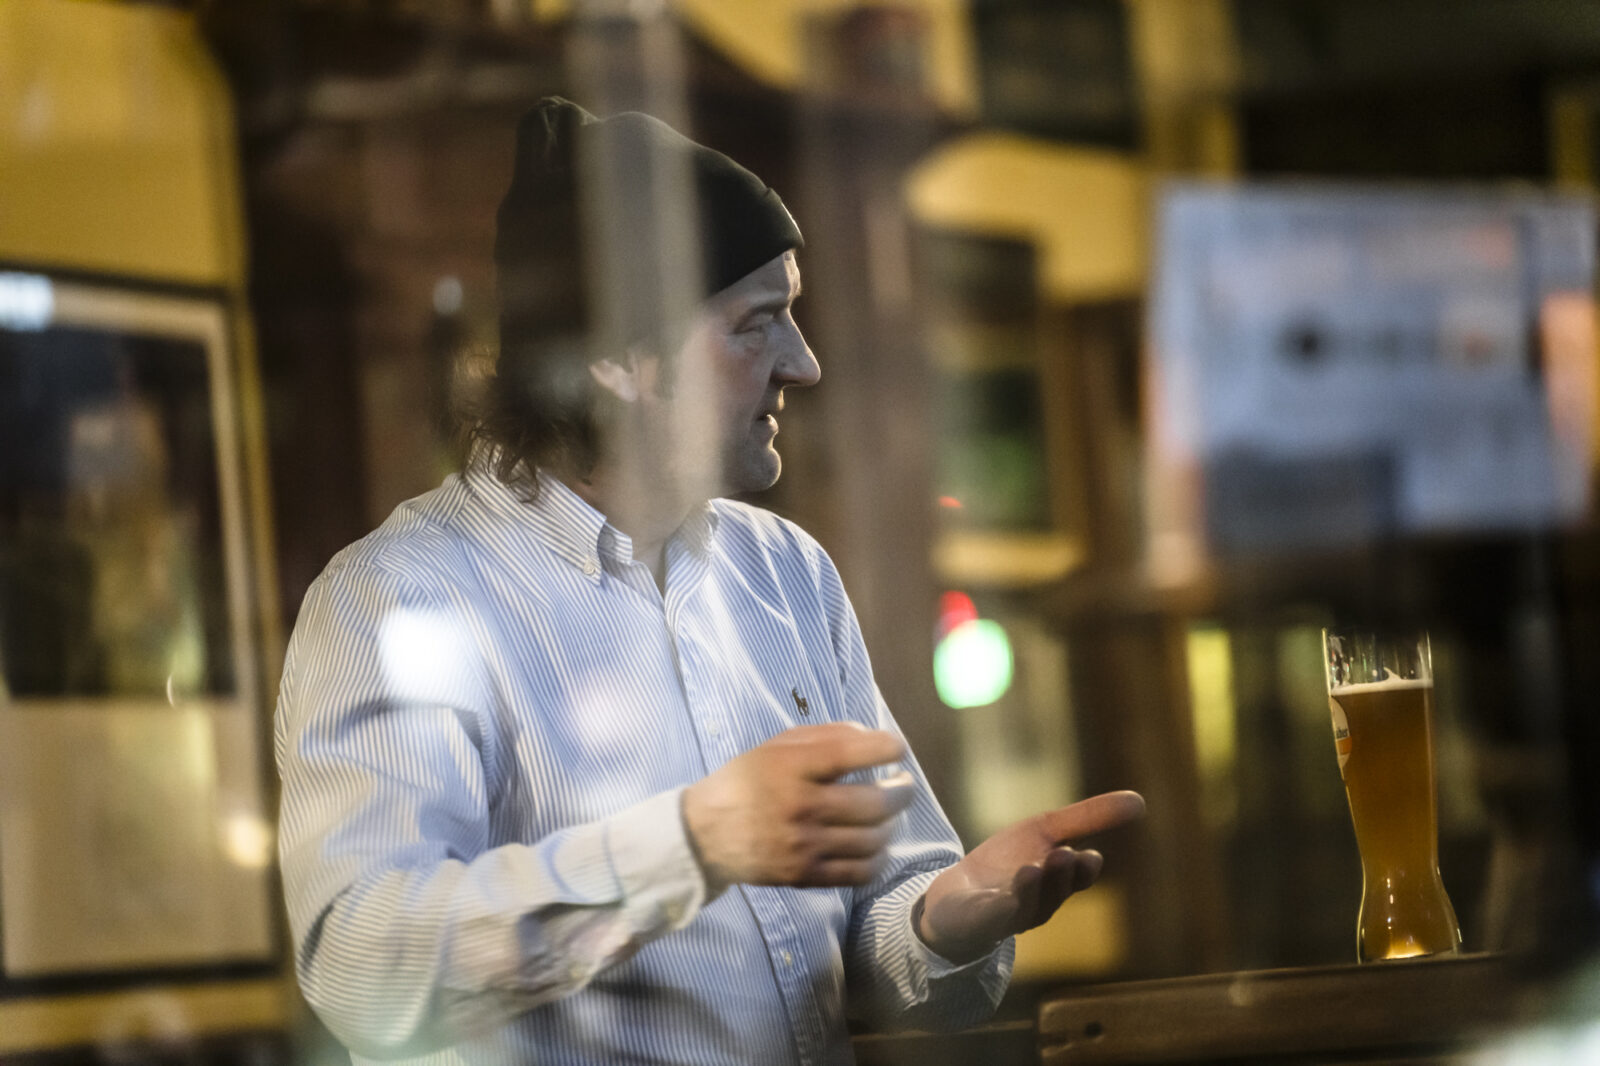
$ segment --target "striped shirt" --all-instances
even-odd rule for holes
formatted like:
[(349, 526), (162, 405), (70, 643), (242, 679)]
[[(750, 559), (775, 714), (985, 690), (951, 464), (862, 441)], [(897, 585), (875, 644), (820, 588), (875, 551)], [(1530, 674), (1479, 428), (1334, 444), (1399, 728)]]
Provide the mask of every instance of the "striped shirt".
[(434, 1063), (850, 1063), (847, 1014), (875, 1027), (954, 1028), (986, 1019), (1008, 982), (1012, 944), (959, 968), (930, 952), (913, 932), (909, 911), (933, 876), (961, 856), (959, 843), (912, 759), (918, 798), (897, 820), (885, 870), (869, 885), (828, 890), (736, 885), (711, 900), (681, 824), (681, 790), (736, 755), (793, 726), (839, 720), (895, 729), (875, 684), (856, 620), (830, 558), (798, 527), (762, 509), (717, 499), (692, 516), (667, 544), (665, 596), (624, 535), (562, 483), (546, 477), (534, 503), (476, 467), (397, 509), (379, 529), (337, 555), (307, 593), (288, 652), (276, 719), (276, 754), (283, 787), (279, 845), (298, 974), (305, 996), (356, 1057)]

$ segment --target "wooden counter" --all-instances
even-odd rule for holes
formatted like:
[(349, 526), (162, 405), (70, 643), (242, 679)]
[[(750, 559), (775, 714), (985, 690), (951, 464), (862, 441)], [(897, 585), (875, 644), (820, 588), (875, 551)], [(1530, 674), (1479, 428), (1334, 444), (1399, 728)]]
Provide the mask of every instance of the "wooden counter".
[(1463, 1063), (1468, 1050), (1525, 1016), (1531, 989), (1514, 979), (1500, 956), (1477, 955), (1435, 960), (1232, 973), (1076, 988), (1045, 998), (1039, 1012), (1040, 1061), (1045, 1064), (1218, 1063), (1264, 1062), (1305, 1064), (1342, 1062), (1424, 1064)]

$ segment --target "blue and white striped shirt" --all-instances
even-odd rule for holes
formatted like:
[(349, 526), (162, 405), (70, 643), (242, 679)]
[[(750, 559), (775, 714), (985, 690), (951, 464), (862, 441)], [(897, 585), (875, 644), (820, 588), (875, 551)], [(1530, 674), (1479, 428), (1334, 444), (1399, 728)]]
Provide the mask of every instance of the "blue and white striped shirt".
[(436, 1063), (849, 1063), (846, 1013), (877, 1027), (955, 1028), (987, 1018), (1009, 980), (1011, 944), (960, 968), (929, 952), (912, 930), (909, 910), (937, 871), (960, 858), (960, 845), (914, 763), (918, 799), (897, 821), (886, 868), (873, 883), (850, 890), (736, 886), (709, 900), (680, 819), (681, 790), (733, 757), (794, 725), (847, 720), (895, 729), (875, 685), (857, 624), (831, 560), (799, 527), (758, 508), (718, 499), (690, 518), (667, 545), (665, 596), (624, 535), (564, 485), (546, 477), (533, 504), (478, 467), (397, 509), (377, 531), (338, 554), (307, 593), (288, 653), (276, 720), (276, 754), (284, 785), (279, 843), (298, 972), (305, 997), (357, 1057)]

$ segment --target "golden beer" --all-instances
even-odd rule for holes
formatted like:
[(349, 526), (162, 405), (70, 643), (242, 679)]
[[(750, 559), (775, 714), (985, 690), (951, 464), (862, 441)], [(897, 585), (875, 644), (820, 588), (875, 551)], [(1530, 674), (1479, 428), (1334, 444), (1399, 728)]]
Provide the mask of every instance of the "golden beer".
[(1359, 672), (1340, 685), (1330, 672), (1330, 702), (1337, 748), (1363, 868), (1363, 896), (1358, 922), (1358, 957), (1362, 962), (1458, 952), (1460, 945), (1459, 925), (1441, 880), (1437, 856), (1437, 817), (1431, 717), (1433, 684), (1423, 637), (1421, 676), (1397, 677), (1385, 667), (1373, 670), (1382, 680), (1359, 681)]

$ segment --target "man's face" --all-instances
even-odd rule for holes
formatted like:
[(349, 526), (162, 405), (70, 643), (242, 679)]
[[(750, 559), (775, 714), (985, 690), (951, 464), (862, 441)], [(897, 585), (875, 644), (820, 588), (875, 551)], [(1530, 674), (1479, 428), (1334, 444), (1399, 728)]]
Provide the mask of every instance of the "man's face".
[(677, 357), (671, 388), (661, 401), (671, 408), (676, 440), (691, 453), (681, 459), (714, 467), (705, 472), (716, 479), (715, 494), (757, 491), (774, 485), (782, 469), (774, 441), (786, 386), (811, 386), (820, 379), (820, 368), (792, 317), (792, 307), (801, 290), (799, 269), (792, 251), (783, 253), (707, 300)]

